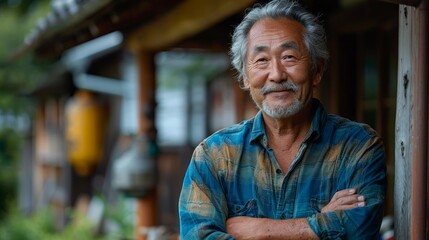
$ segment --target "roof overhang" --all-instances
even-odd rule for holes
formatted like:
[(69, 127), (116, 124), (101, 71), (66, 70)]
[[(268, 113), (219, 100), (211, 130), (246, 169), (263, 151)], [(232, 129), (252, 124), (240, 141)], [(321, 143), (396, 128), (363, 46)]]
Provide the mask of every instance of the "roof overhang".
[(27, 35), (22, 46), (15, 52), (14, 57), (19, 57), (30, 52), (32, 52), (42, 57), (50, 57), (57, 56), (66, 50), (80, 44), (99, 37), (114, 31), (121, 31), (125, 32), (145, 24), (153, 19), (161, 16), (184, 0), (159, 0), (153, 1), (147, 0), (143, 1), (139, 0), (84, 0), (80, 1), (53, 1), (51, 12), (44, 18), (39, 20), (36, 26), (31, 33)]
[[(54, 57), (58, 56), (68, 49), (114, 31), (119, 31), (123, 33), (126, 46), (134, 50), (158, 51), (171, 47), (177, 43), (204, 31), (236, 13), (242, 13), (244, 9), (250, 6), (255, 0), (161, 0), (88, 0), (84, 1), (53, 1), (65, 3), (60, 6), (53, 5), (51, 13), (45, 18), (39, 21), (36, 28), (25, 38), (25, 44), (14, 54), (14, 58), (32, 52), (41, 57)], [(77, 5), (67, 5), (68, 2), (81, 2)]]

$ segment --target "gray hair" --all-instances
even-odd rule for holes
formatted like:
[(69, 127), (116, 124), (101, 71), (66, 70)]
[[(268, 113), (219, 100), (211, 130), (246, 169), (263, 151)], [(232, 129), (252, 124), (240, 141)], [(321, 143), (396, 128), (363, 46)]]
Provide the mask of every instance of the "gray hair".
[(282, 18), (287, 18), (301, 23), (304, 27), (304, 43), (308, 50), (312, 61), (312, 71), (316, 71), (320, 60), (324, 64), (324, 68), (329, 58), (329, 54), (326, 41), (326, 35), (323, 26), (319, 23), (318, 18), (304, 8), (295, 1), (281, 0), (274, 0), (263, 6), (258, 4), (246, 14), (243, 20), (235, 29), (232, 38), (232, 43), (230, 51), (233, 66), (238, 72), (238, 77), (241, 87), (243, 87), (243, 78), (246, 73), (246, 60), (247, 54), (248, 34), (253, 25), (258, 21), (264, 18), (271, 18), (275, 19)]

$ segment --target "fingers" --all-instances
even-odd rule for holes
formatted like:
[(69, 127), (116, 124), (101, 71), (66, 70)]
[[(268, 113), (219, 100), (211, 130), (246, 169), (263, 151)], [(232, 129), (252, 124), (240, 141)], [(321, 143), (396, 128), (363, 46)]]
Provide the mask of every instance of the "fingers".
[(359, 195), (356, 193), (356, 189), (345, 189), (347, 190), (343, 190), (342, 194), (338, 194), (341, 196), (340, 197), (336, 199), (336, 203), (341, 206), (352, 206), (350, 207), (364, 206), (365, 204), (365, 198), (363, 195)]
[(362, 207), (366, 205), (366, 200), (364, 196), (362, 195), (357, 194), (357, 193), (356, 189), (352, 188), (354, 189), (346, 189), (336, 192), (331, 200), (328, 205), (323, 208), (321, 212), (325, 212), (339, 210), (346, 210), (358, 207)]

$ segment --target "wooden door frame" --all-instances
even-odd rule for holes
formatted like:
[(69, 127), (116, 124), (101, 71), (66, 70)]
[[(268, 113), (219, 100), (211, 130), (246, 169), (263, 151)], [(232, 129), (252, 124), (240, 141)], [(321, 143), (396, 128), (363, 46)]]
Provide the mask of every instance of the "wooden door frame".
[(395, 238), (416, 240), (421, 239), (427, 239), (428, 234), (427, 197), (428, 177), (427, 172), (428, 150), (428, 83), (427, 56), (428, 56), (426, 23), (427, 19), (427, 6), (428, 0), (383, 0), (399, 4), (399, 15), (398, 70), (395, 148), (395, 170), (394, 199)]

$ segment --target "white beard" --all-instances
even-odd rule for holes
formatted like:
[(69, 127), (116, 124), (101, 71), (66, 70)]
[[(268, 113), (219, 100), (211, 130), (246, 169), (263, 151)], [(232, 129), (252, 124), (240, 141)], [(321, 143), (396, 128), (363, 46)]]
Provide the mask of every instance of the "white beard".
[(287, 118), (294, 115), (300, 111), (303, 108), (304, 104), (297, 99), (295, 99), (293, 103), (289, 106), (276, 106), (270, 107), (268, 103), (264, 100), (262, 103), (262, 107), (258, 105), (259, 108), (269, 116), (276, 119)]
[[(276, 119), (287, 118), (299, 112), (303, 108), (304, 104), (297, 99), (296, 98), (290, 106), (277, 105), (279, 106), (271, 106), (264, 100), (261, 106), (256, 102), (252, 94), (252, 98), (259, 109), (260, 109), (264, 112), (269, 116)], [(298, 92), (299, 88), (297, 85), (292, 82), (285, 82), (287, 81), (279, 83), (275, 83), (265, 86), (261, 90), (261, 94), (265, 95), (273, 91), (283, 90), (287, 90), (295, 92)]]

